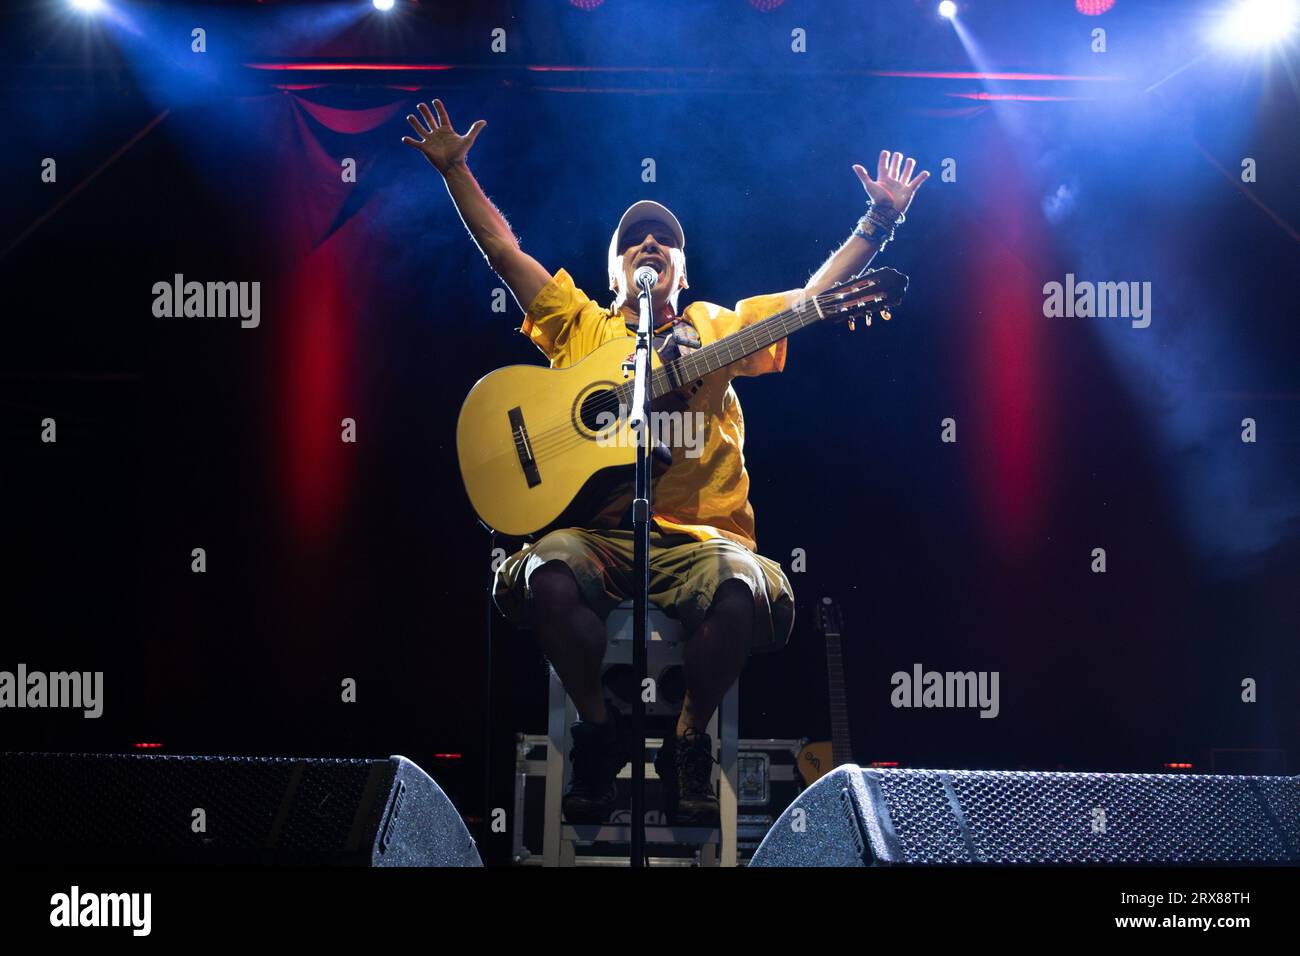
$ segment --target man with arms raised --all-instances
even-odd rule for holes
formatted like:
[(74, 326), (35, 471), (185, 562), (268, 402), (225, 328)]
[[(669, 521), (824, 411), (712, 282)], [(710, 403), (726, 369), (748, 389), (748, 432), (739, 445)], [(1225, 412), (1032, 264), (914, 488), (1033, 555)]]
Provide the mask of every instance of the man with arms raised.
[[(705, 422), (702, 447), (674, 456), (674, 464), (655, 481), (650, 546), (650, 601), (681, 622), (688, 636), (683, 659), (686, 694), (675, 732), (668, 735), (655, 765), (664, 785), (670, 822), (684, 825), (717, 825), (719, 804), (710, 779), (714, 747), (705, 730), (724, 693), (738, 677), (749, 653), (783, 647), (794, 623), (792, 587), (778, 563), (758, 554), (743, 455), (744, 421), (731, 379), (783, 370), (787, 346), (784, 340), (704, 377), (677, 396), (685, 409)], [(466, 154), (487, 122), (479, 120), (463, 135), (456, 133), (441, 101), (407, 118), (417, 135), (402, 140), (420, 151), (439, 172), (469, 233), (524, 312), (522, 329), (556, 368), (569, 367), (615, 337), (627, 337), (630, 352), (639, 318), (632, 274), (639, 266), (651, 265), (661, 276), (652, 293), (655, 348), (665, 362), (731, 334), (861, 273), (892, 234), (928, 172), (913, 176), (916, 161), (882, 151), (874, 181), (862, 166), (852, 167), (868, 195), (868, 208), (847, 240), (802, 288), (744, 299), (732, 309), (694, 301), (679, 314), (676, 300), (687, 285), (684, 232), (676, 217), (660, 203), (644, 200), (631, 205), (611, 237), (608, 264), (613, 301), (607, 309), (589, 299), (563, 268), (554, 275), (523, 250), (503, 217), (483, 193), (466, 164)], [(615, 775), (632, 757), (622, 718), (604, 699), (600, 676), (606, 645), (605, 616), (632, 593), (633, 539), (626, 495), (617, 495), (584, 527), (552, 531), (508, 558), (497, 571), (493, 593), (499, 609), (515, 624), (532, 629), (581, 716), (573, 731), (573, 774), (562, 808), (570, 823), (604, 822), (616, 803)]]

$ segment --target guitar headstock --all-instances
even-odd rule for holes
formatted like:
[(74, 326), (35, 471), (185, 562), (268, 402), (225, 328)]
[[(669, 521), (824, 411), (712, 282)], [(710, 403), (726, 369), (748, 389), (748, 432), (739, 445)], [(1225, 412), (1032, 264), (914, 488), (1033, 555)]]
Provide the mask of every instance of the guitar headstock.
[(816, 604), (816, 630), (824, 637), (833, 637), (838, 638), (842, 632), (842, 615), (838, 605), (831, 597), (823, 597)]
[(835, 321), (847, 320), (850, 329), (854, 329), (856, 320), (862, 318), (869, 327), (875, 315), (887, 321), (891, 318), (891, 310), (900, 304), (906, 292), (909, 280), (907, 276), (889, 267), (884, 267), (871, 270), (859, 277), (845, 281), (818, 295), (816, 301), (824, 318)]

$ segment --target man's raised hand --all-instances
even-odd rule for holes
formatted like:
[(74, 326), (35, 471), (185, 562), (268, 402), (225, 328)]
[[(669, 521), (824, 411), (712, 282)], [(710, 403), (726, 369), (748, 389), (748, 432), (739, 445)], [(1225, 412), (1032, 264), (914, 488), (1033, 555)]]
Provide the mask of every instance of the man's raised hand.
[(892, 206), (901, 213), (905, 213), (917, 189), (931, 175), (925, 170), (913, 177), (916, 163), (915, 158), (907, 158), (905, 164), (901, 153), (884, 150), (879, 157), (877, 178), (872, 180), (864, 167), (855, 164), (852, 168), (873, 202)]
[(424, 123), (413, 114), (406, 117), (419, 138), (403, 137), (402, 142), (419, 150), (438, 171), (445, 174), (454, 165), (464, 163), (465, 157), (480, 131), (487, 125), (485, 120), (476, 121), (463, 137), (454, 131), (446, 109), (439, 99), (433, 99), (433, 105), (437, 112), (437, 117), (424, 102), (417, 105)]

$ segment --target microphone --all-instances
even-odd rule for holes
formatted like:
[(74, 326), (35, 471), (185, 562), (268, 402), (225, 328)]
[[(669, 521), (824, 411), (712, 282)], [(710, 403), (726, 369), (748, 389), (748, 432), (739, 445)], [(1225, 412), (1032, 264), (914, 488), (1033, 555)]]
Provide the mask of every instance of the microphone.
[(652, 266), (642, 266), (635, 270), (633, 276), (634, 284), (644, 292), (648, 292), (656, 286), (659, 278), (659, 273)]

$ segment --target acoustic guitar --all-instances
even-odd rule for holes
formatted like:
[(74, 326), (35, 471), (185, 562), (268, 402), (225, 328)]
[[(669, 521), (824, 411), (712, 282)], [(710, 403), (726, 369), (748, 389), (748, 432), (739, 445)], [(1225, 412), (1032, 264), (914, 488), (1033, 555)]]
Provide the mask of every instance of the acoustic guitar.
[(852, 743), (849, 729), (847, 699), (841, 650), (842, 618), (838, 605), (829, 597), (823, 597), (817, 606), (815, 629), (825, 637), (829, 706), (832, 740), (806, 743), (797, 757), (797, 767), (807, 787), (834, 768), (852, 762)]
[[(473, 387), (462, 406), (457, 425), (457, 450), (461, 476), (472, 506), (484, 526), (509, 536), (526, 537), (560, 527), (580, 525), (597, 511), (619, 484), (631, 481), (636, 459), (636, 439), (628, 423), (633, 387), (631, 366), (626, 361), (633, 339), (621, 337), (603, 345), (569, 368), (553, 369), (530, 365), (508, 366), (488, 374)], [(666, 364), (652, 351), (651, 410), (680, 408), (702, 378), (778, 342), (796, 331), (824, 321), (870, 322), (875, 314), (886, 320), (907, 289), (907, 277), (891, 268), (874, 269)], [(656, 448), (652, 479), (662, 473), (672, 454)]]

